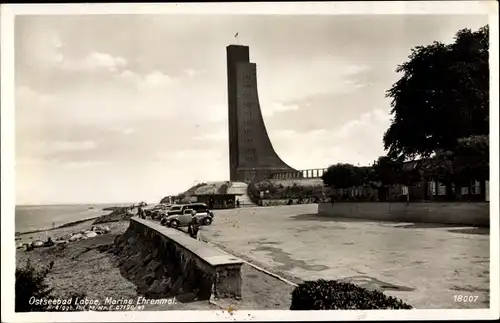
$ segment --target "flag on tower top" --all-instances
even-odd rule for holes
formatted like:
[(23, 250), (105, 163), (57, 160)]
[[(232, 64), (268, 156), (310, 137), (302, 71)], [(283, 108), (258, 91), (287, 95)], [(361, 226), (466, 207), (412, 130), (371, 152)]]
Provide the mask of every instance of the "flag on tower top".
[(238, 32), (234, 35), (235, 39), (239, 34), (239, 32)]

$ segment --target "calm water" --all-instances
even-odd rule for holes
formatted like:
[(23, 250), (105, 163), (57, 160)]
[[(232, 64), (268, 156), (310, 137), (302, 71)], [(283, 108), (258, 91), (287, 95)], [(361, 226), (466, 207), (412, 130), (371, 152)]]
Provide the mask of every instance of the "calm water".
[(15, 217), (15, 232), (24, 232), (55, 227), (68, 223), (96, 217), (110, 212), (101, 209), (112, 206), (125, 206), (133, 204), (131, 203), (126, 203), (124, 204), (89, 204), (67, 205), (55, 205), (23, 206), (16, 206)]

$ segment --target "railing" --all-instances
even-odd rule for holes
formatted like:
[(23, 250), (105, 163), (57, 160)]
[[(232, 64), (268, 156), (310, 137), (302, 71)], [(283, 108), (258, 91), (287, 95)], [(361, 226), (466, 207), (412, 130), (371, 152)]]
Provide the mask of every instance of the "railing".
[(321, 168), (317, 169), (309, 169), (293, 171), (283, 171), (272, 174), (271, 178), (274, 179), (304, 179), (321, 178), (321, 177), (327, 170), (327, 168)]

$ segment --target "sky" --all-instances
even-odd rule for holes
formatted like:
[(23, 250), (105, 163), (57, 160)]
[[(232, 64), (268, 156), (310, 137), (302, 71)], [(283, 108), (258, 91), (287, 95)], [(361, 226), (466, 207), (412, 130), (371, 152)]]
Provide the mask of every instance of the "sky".
[(259, 99), (266, 126), (275, 150), (286, 163), (297, 169), (324, 168), (339, 162), (367, 165), (384, 153), (382, 137), (390, 122), (390, 101), (384, 94), (400, 76), (396, 72), (397, 65), (406, 61), (412, 47), (431, 44), (435, 40), (450, 43), (457, 30), (464, 28), (476, 29), (488, 23), (487, 16), (463, 15), (328, 15), (318, 16), (161, 14), (143, 15), (17, 16), (15, 23), (16, 204), (110, 203), (147, 201), (158, 202), (163, 196), (179, 193), (200, 182), (229, 180), (226, 65), (225, 46), (236, 43), (250, 46), (250, 58), (257, 66)]

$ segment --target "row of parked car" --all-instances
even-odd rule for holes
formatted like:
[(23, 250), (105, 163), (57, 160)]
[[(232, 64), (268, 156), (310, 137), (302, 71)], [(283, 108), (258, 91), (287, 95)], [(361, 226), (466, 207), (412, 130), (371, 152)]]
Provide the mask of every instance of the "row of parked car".
[(152, 219), (160, 221), (162, 225), (174, 228), (187, 226), (195, 221), (200, 225), (211, 225), (214, 218), (214, 214), (205, 203), (190, 203), (188, 204), (175, 204), (171, 205), (167, 204), (159, 204), (143, 208), (144, 214), (147, 217), (151, 217)]

